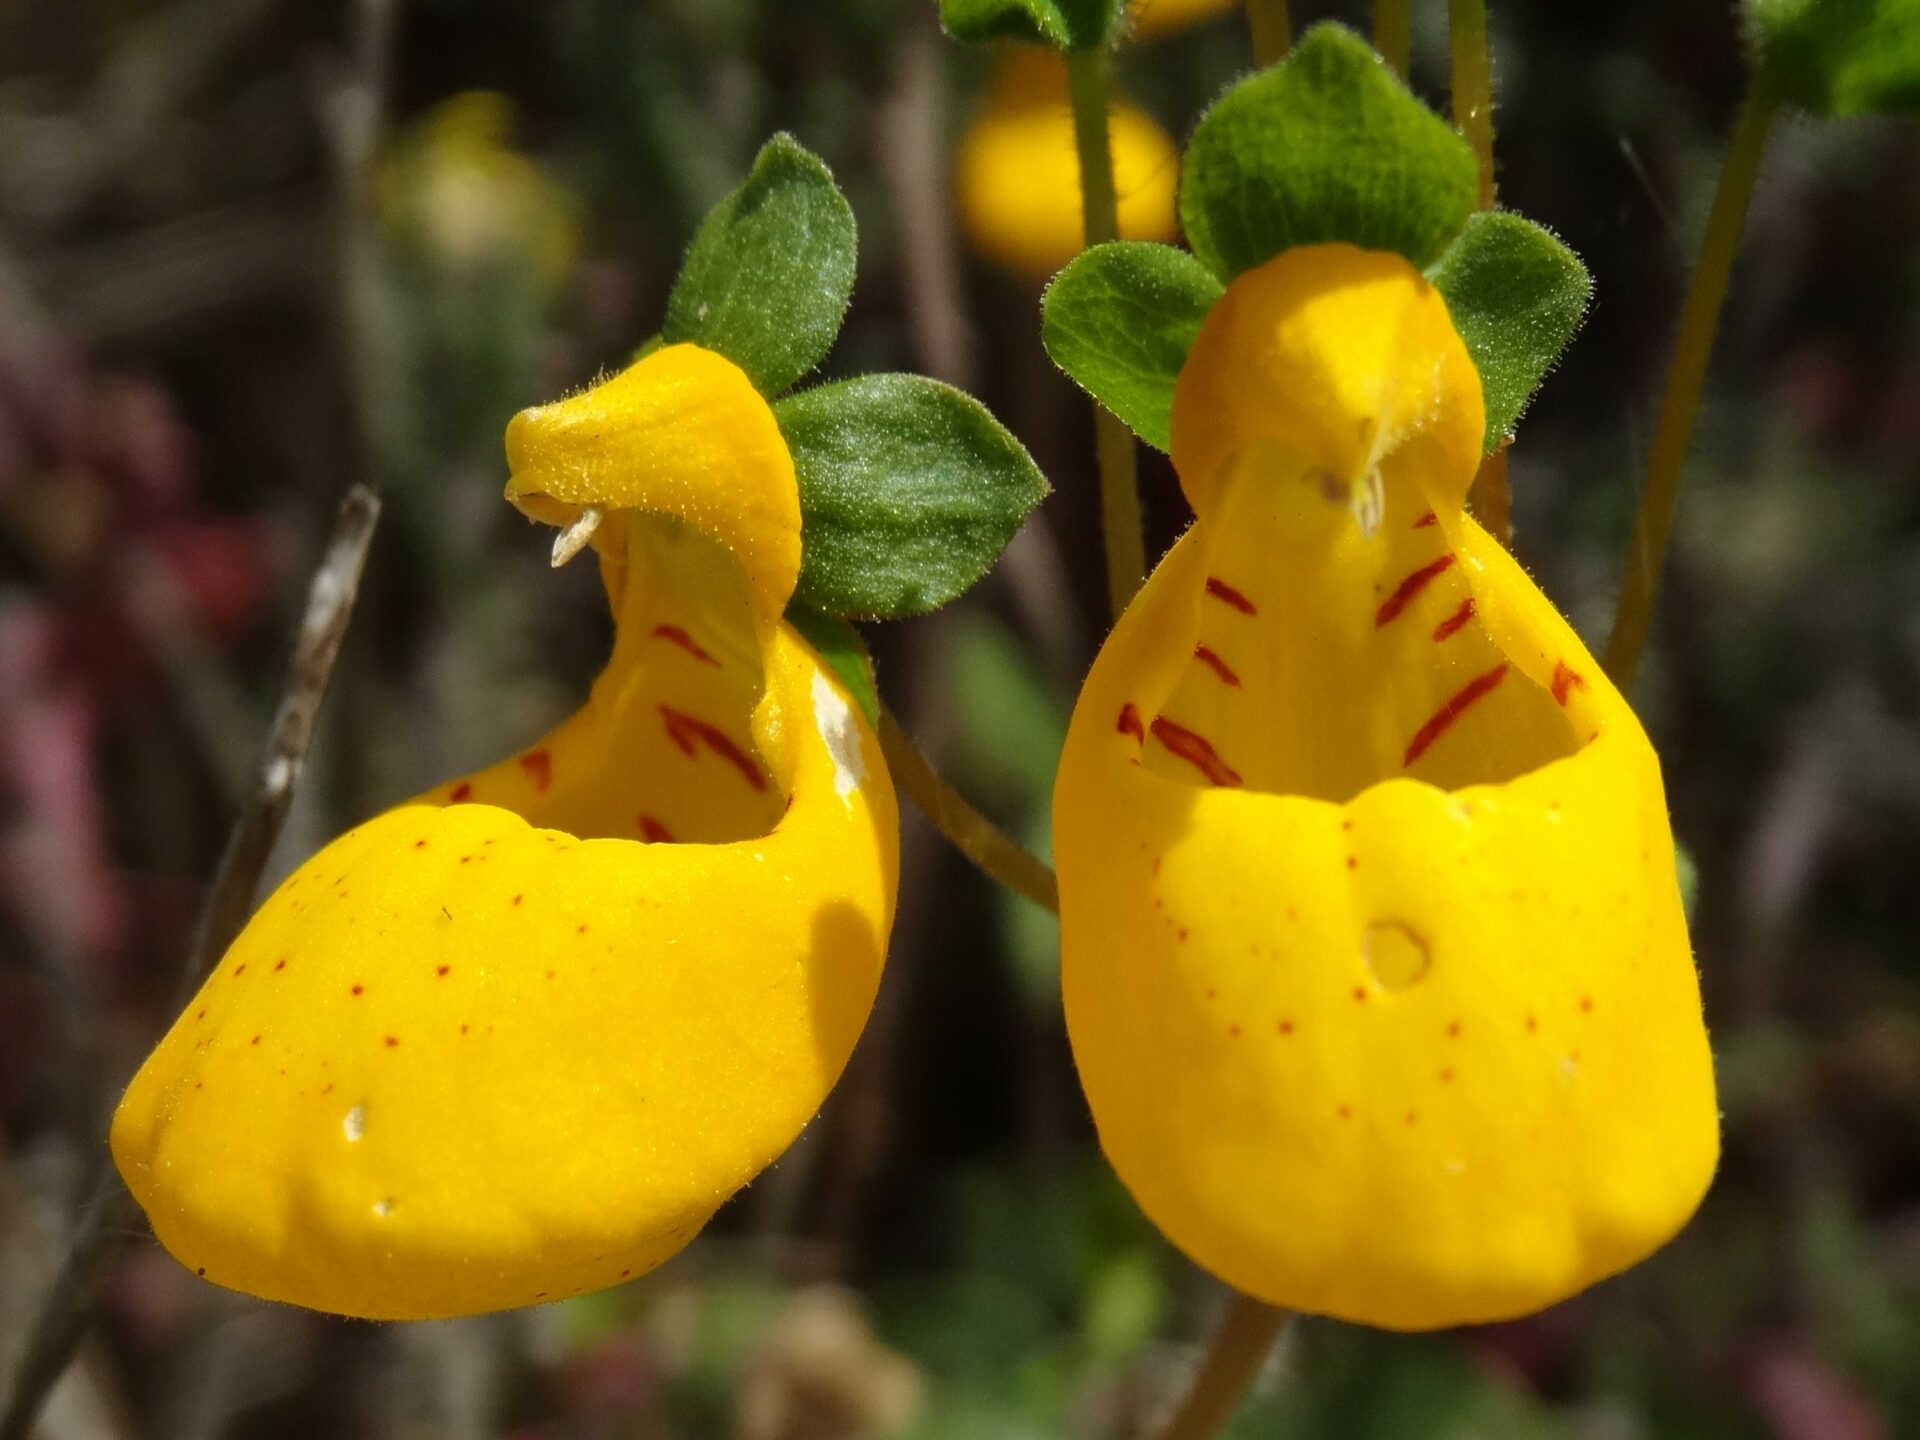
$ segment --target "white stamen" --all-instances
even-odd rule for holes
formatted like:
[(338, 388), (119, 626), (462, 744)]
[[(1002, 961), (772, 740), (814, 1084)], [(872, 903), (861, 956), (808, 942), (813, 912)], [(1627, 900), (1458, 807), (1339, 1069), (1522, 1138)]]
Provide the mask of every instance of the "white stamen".
[(1384, 487), (1379, 469), (1375, 467), (1369, 470), (1362, 480), (1352, 487), (1349, 504), (1363, 539), (1370, 539), (1377, 533), (1383, 521), (1385, 508)]
[(553, 544), (551, 562), (553, 568), (564, 566), (585, 547), (601, 523), (604, 513), (600, 506), (585, 506), (579, 516), (557, 534)]

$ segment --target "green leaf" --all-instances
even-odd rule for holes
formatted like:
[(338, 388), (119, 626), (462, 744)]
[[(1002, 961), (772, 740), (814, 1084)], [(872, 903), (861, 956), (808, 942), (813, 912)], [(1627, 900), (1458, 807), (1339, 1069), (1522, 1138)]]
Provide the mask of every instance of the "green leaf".
[(856, 238), (853, 214), (825, 165), (786, 134), (777, 134), (762, 148), (744, 182), (706, 217), (695, 235), (670, 296), (662, 337), (665, 343), (692, 342), (716, 351), (743, 369), (763, 395), (776, 396), (816, 366), (831, 347), (849, 305), (855, 270)]
[(1124, 8), (1124, 0), (940, 0), (940, 22), (948, 34), (959, 41), (978, 43), (1008, 39), (1048, 45), (1063, 51), (1087, 51), (1102, 48), (1116, 35)]
[(813, 647), (846, 687), (871, 726), (878, 728), (879, 707), (870, 654), (859, 632), (847, 621), (820, 612), (799, 602), (789, 606), (785, 617)]
[(1287, 60), (1236, 85), (1202, 117), (1185, 154), (1179, 198), (1180, 218), (1193, 252), (1221, 279), (1229, 279), (1295, 245), (1342, 241), (1366, 248), (1398, 252), (1421, 269), (1430, 264), (1459, 231), (1477, 202), (1477, 168), (1470, 147), (1451, 127), (1421, 104), (1363, 40), (1339, 25), (1324, 22), (1308, 32)]
[(1575, 254), (1543, 228), (1513, 213), (1495, 211), (1473, 214), (1459, 236), (1429, 271), (1429, 278), (1445, 298), (1451, 317), (1479, 371), (1486, 408), (1485, 450), (1490, 451), (1511, 435), (1514, 424), (1580, 325), (1591, 293), (1591, 279)]
[(1920, 112), (1920, 0), (1747, 0), (1745, 8), (1749, 39), (1771, 84), (1791, 103), (1821, 116)]
[(1170, 445), (1170, 413), (1174, 383), (1207, 312), (1223, 292), (1222, 284), (1190, 254), (1174, 247), (1146, 242), (1122, 241), (1100, 245), (1079, 255), (1054, 279), (1043, 299), (1042, 340), (1052, 360), (1085, 390), (1128, 424), (1140, 438), (1164, 452)]
[(803, 566), (796, 598), (826, 613), (843, 617), (882, 618), (927, 613), (963, 593), (989, 569), (1048, 486), (1026, 451), (977, 401), (953, 388), (916, 375), (881, 374), (813, 387), (782, 400), (773, 407), (795, 460), (803, 511)]

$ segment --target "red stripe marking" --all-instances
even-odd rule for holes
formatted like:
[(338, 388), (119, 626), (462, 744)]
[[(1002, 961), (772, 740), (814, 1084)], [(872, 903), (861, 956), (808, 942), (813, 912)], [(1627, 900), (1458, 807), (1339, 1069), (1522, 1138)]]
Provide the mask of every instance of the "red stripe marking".
[(672, 834), (664, 824), (651, 815), (642, 814), (639, 818), (639, 827), (643, 840), (650, 843), (672, 843), (673, 839)]
[(1133, 703), (1129, 702), (1124, 704), (1119, 714), (1117, 725), (1118, 732), (1133, 736), (1138, 743), (1145, 744), (1146, 734), (1139, 712)]
[(549, 789), (552, 779), (552, 763), (550, 753), (543, 749), (524, 754), (519, 757), (519, 763), (523, 769), (534, 782), (537, 792), (543, 793)]
[(1475, 602), (1472, 596), (1468, 596), (1461, 603), (1457, 610), (1437, 625), (1432, 633), (1432, 639), (1436, 642), (1443, 641), (1463, 628), (1475, 615)]
[(1375, 617), (1376, 628), (1383, 627), (1396, 618), (1430, 582), (1452, 566), (1457, 558), (1451, 553), (1446, 553), (1407, 576), (1380, 607)]
[(1551, 680), (1551, 692), (1556, 703), (1563, 707), (1567, 704), (1574, 689), (1588, 689), (1588, 683), (1583, 676), (1566, 665), (1564, 661), (1558, 661)]
[(470, 782), (463, 781), (452, 789), (449, 796), (450, 801), (456, 803), (467, 801), (473, 793), (473, 788)]
[(651, 638), (665, 640), (681, 648), (698, 661), (719, 667), (719, 662), (695, 640), (684, 627), (664, 623), (653, 627)]
[(657, 706), (670, 739), (689, 758), (696, 756), (699, 743), (704, 743), (713, 753), (734, 766), (753, 789), (764, 792), (769, 782), (756, 762), (722, 731), (709, 723), (665, 705)]
[(1496, 688), (1506, 676), (1510, 665), (1504, 662), (1472, 680), (1442, 705), (1421, 727), (1408, 746), (1403, 759), (1403, 768), (1409, 767), (1473, 704)]
[(1242, 782), (1241, 776), (1219, 756), (1210, 741), (1197, 733), (1163, 717), (1158, 717), (1152, 722), (1151, 732), (1171, 753), (1193, 765), (1203, 773), (1211, 783), (1224, 786), (1239, 786)]
[(1227, 685), (1237, 688), (1242, 685), (1239, 677), (1216, 652), (1204, 644), (1195, 647), (1195, 659), (1206, 665)]
[(1430, 527), (1437, 523), (1437, 515), (1432, 511), (1427, 511), (1414, 522), (1412, 528), (1417, 529)]
[(1249, 616), (1257, 614), (1257, 609), (1254, 603), (1243, 593), (1216, 577), (1208, 576), (1205, 587), (1207, 594), (1222, 601), (1237, 610)]

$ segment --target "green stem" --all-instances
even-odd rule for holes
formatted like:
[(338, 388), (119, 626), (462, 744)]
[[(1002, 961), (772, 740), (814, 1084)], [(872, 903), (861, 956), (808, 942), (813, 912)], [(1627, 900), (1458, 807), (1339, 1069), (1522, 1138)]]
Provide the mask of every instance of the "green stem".
[[(1117, 618), (1140, 588), (1145, 571), (1145, 553), (1138, 485), (1137, 457), (1132, 436), (1119, 418), (1095, 403), (1094, 414), (1108, 589), (1113, 613)], [(1111, 58), (1104, 50), (1070, 54), (1066, 59), (1080, 175), (1084, 240), (1089, 247), (1118, 237), (1117, 205), (1108, 118), (1111, 81)]]
[(1778, 100), (1764, 80), (1752, 80), (1734, 126), (1683, 309), (1649, 457), (1648, 472), (1637, 509), (1615, 621), (1603, 662), (1609, 675), (1623, 691), (1631, 685), (1648, 634), (1657, 584), (1670, 536), (1680, 483), (1720, 314)]
[(1375, 48), (1403, 81), (1408, 77), (1411, 57), (1411, 33), (1408, 0), (1375, 0), (1373, 7), (1373, 36)]
[(1482, 210), (1492, 206), (1494, 194), (1493, 161), (1494, 131), (1486, 0), (1448, 0), (1453, 121), (1472, 147), (1478, 163), (1479, 187), (1477, 204)]
[(985, 817), (937, 772), (899, 725), (891, 712), (882, 708), (878, 734), (890, 776), (945, 837), (991, 879), (1051, 911), (1058, 913), (1057, 883), (1053, 871)]
[(1291, 48), (1292, 32), (1287, 0), (1245, 0), (1251, 30), (1256, 65), (1263, 69), (1283, 59)]
[(1158, 1434), (1155, 1440), (1211, 1440), (1235, 1414), (1289, 1320), (1291, 1313), (1235, 1292), (1189, 1392), (1168, 1424)]

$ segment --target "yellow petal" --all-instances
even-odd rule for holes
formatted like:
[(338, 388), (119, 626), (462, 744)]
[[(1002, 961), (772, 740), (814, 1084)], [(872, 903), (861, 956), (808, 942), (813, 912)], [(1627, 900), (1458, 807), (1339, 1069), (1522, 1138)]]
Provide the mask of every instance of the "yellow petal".
[(1131, 38), (1143, 40), (1156, 39), (1191, 27), (1240, 8), (1240, 0), (1132, 0), (1127, 12)]
[(701, 347), (682, 344), (663, 347), (580, 395), (520, 412), (507, 427), (508, 499), (533, 519), (564, 528), (591, 505), (610, 514), (592, 542), (616, 569), (625, 562), (623, 512), (672, 514), (727, 547), (747, 571), (756, 605), (764, 614), (778, 615), (792, 594), (800, 569), (800, 512), (792, 461), (773, 414), (743, 371), (722, 356)]
[[(135, 1079), (114, 1118), (113, 1155), (165, 1247), (200, 1274), (235, 1289), (330, 1311), (377, 1318), (429, 1318), (523, 1305), (619, 1283), (675, 1253), (725, 1200), (791, 1143), (834, 1083), (866, 1019), (882, 967), (897, 878), (897, 810), (875, 737), (830, 670), (792, 628), (762, 609), (766, 575), (752, 576), (711, 534), (771, 540), (716, 504), (701, 529), (675, 516), (619, 511), (615, 653), (581, 711), (529, 750), (378, 817), (323, 848), (271, 896)], [(620, 477), (618, 490), (587, 474), (581, 499), (659, 498), (674, 478)], [(649, 436), (611, 454), (648, 454)], [(743, 494), (767, 478), (734, 473)], [(671, 473), (675, 455), (650, 452)]]
[[(1235, 1286), (1276, 1304), (1404, 1330), (1496, 1319), (1544, 1307), (1642, 1258), (1684, 1224), (1710, 1180), (1718, 1150), (1712, 1069), (1679, 897), (1658, 762), (1632, 712), (1546, 597), (1460, 507), (1481, 434), (1477, 382), (1456, 336), (1429, 323), (1439, 301), (1404, 262), (1330, 247), (1242, 277), (1201, 336), (1176, 400), (1175, 457), (1202, 517), (1157, 569), (1102, 650), (1076, 708), (1054, 795), (1066, 1010), (1075, 1055), (1106, 1153), (1149, 1215), (1188, 1253)], [(1342, 486), (1377, 467), (1384, 509), (1366, 538)], [(1182, 404), (1228, 431), (1179, 428)], [(1279, 374), (1291, 388), (1257, 396)]]
[[(956, 160), (956, 186), (962, 225), (979, 253), (1036, 280), (1048, 278), (1083, 248), (1079, 168), (1063, 58), (1052, 52), (1024, 46), (1005, 55), (988, 98), (963, 135)], [(1174, 203), (1178, 172), (1177, 148), (1159, 123), (1135, 106), (1119, 101), (1109, 115), (1121, 237), (1166, 242), (1176, 234)]]
[(1232, 459), (1260, 444), (1291, 453), (1344, 488), (1358, 484), (1389, 455), (1421, 484), (1444, 487), (1429, 503), (1461, 504), (1478, 460), (1484, 421), (1478, 377), (1439, 295), (1396, 255), (1333, 244), (1296, 248), (1237, 278), (1210, 313), (1190, 352), (1175, 390), (1171, 419), (1173, 460), (1194, 513), (1207, 516), (1219, 479)]

